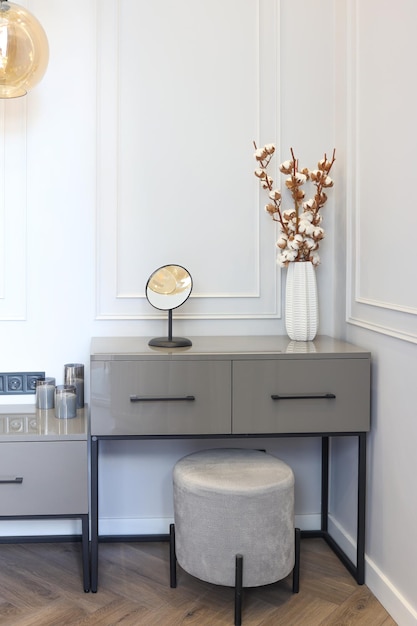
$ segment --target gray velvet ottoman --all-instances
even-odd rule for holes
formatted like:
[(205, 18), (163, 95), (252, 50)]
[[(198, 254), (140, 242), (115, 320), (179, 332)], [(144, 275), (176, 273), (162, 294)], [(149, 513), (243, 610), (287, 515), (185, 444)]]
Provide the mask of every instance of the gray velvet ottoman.
[(293, 571), (293, 592), (299, 592), (299, 547), (300, 531), (294, 528), (294, 478), (292, 470), (287, 464), (273, 456), (261, 451), (248, 449), (227, 448), (206, 450), (186, 456), (177, 462), (173, 471), (174, 505), (174, 524), (170, 526), (171, 587), (176, 587), (176, 561), (188, 573), (202, 580), (215, 584), (235, 587), (235, 624), (241, 624), (242, 588), (266, 585), (282, 579)]

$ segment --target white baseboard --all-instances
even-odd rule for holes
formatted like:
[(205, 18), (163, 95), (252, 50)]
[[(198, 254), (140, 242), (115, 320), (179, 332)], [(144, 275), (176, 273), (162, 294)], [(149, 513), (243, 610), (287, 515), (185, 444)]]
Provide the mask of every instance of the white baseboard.
[[(373, 560), (366, 556), (365, 559), (365, 583), (379, 601), (399, 626), (417, 626), (417, 609), (412, 607), (411, 605), (376, 565)], [(353, 563), (356, 563), (356, 541), (329, 515), (329, 521), (328, 528), (331, 535), (344, 551)]]
[[(57, 519), (45, 520), (0, 520), (0, 536), (6, 537), (21, 536), (37, 536), (72, 535), (81, 533), (81, 524), (80, 520)], [(169, 534), (169, 526), (174, 520), (170, 518), (99, 518), (99, 534), (112, 536), (125, 535)], [(320, 515), (316, 514), (309, 515), (295, 515), (295, 525), (302, 530), (314, 530), (320, 527)]]
[(303, 530), (310, 531), (319, 529), (321, 524), (321, 514), (309, 514), (307, 515), (295, 515), (295, 527), (300, 528), (303, 532)]
[(35, 520), (0, 520), (0, 537), (15, 537), (48, 536), (77, 535), (81, 535), (81, 520), (73, 519), (49, 519)]
[(124, 535), (152, 535), (169, 534), (169, 526), (174, 520), (170, 517), (168, 518), (99, 518), (99, 535), (106, 535), (115, 536)]
[[(165, 534), (169, 534), (169, 525), (174, 521), (173, 518), (101, 518), (99, 521), (99, 533), (102, 535), (119, 536), (117, 535)], [(320, 515), (295, 515), (295, 525), (302, 530), (313, 530), (320, 527)]]
[(390, 581), (370, 558), (367, 557), (366, 561), (365, 578), (366, 583), (369, 588), (396, 622), (400, 626), (417, 626), (417, 608), (412, 607), (410, 603), (405, 599), (399, 591)]
[(352, 562), (356, 565), (356, 539), (353, 539), (337, 521), (329, 514), (328, 523), (328, 529), (329, 533), (338, 544)]

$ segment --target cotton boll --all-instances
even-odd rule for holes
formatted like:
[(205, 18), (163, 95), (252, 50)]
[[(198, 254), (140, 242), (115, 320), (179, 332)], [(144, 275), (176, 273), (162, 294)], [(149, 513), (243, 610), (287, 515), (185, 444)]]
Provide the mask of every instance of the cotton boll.
[(321, 227), (317, 226), (318, 227), (314, 227), (313, 232), (311, 233), (313, 237), (317, 240), (320, 240), (324, 238), (324, 231)]
[(307, 180), (307, 176), (304, 174), (300, 172), (297, 172), (295, 176), (295, 179), (296, 183), (301, 185), (304, 184)]
[(289, 249), (294, 250), (299, 250), (303, 243), (303, 238), (301, 234), (296, 234), (296, 235), (288, 240), (288, 245)]
[(282, 254), (283, 258), (288, 262), (294, 262), (297, 257), (297, 251), (293, 250), (285, 250)]
[(269, 196), (272, 200), (280, 200), (281, 198), (281, 192), (277, 189), (275, 189), (270, 191)]
[(295, 211), (292, 209), (288, 209), (284, 211), (283, 212), (282, 214), (284, 221), (289, 221), (295, 217)]
[(329, 171), (332, 165), (332, 163), (326, 159), (321, 159), (318, 163), (318, 169), (327, 172)]
[(284, 255), (284, 253), (281, 253), (277, 255), (277, 259), (276, 260), (278, 265), (283, 268), (284, 266), (285, 268), (288, 263)]
[(278, 239), (276, 243), (277, 247), (283, 250), (284, 249), (287, 247), (288, 238), (286, 234), (282, 233)]
[(285, 160), (279, 167), (280, 171), (285, 174), (290, 174), (292, 171), (294, 166), (294, 162), (289, 160)]
[(315, 225), (312, 224), (308, 222), (305, 230), (305, 234), (310, 237), (314, 236)]
[(255, 159), (259, 161), (263, 160), (268, 154), (265, 149), (266, 148), (257, 148), (254, 154)]
[(304, 241), (305, 245), (308, 250), (313, 250), (317, 248), (318, 246), (318, 245), (315, 240), (310, 237), (305, 237)]
[(311, 235), (315, 227), (314, 226), (311, 222), (313, 218), (312, 214), (305, 214), (305, 213), (300, 216), (298, 230), (301, 233)]
[(265, 205), (265, 211), (274, 218), (274, 216), (276, 213), (276, 206), (273, 204), (269, 204)]
[(307, 212), (303, 212), (300, 216), (300, 220), (305, 221), (312, 222), (314, 216), (313, 215), (310, 211), (305, 211)]
[(320, 257), (318, 253), (319, 252), (313, 251), (310, 256), (310, 259), (312, 263), (314, 266), (318, 266), (320, 263)]

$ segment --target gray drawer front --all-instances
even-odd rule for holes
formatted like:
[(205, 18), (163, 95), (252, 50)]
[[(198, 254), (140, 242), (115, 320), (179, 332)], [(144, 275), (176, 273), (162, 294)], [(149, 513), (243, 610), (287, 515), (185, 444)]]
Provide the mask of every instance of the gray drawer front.
[[(12, 442), (0, 443), (0, 516), (49, 515), (82, 514), (88, 513), (87, 442), (72, 441), (68, 442), (52, 441), (54, 442)], [(11, 482), (16, 478), (22, 478), (22, 482)]]
[[(235, 361), (233, 365), (233, 412), (232, 425), (233, 433), (294, 433), (368, 431), (370, 427), (370, 359), (345, 359), (279, 360)], [(314, 397), (328, 393), (334, 394), (336, 398), (324, 398)], [(281, 398), (272, 400), (273, 394)], [(301, 396), (314, 396), (309, 399)]]
[[(173, 360), (155, 361), (123, 361), (91, 362), (91, 429), (92, 435), (173, 435), (196, 434), (222, 434), (231, 432), (231, 361), (177, 361)], [(185, 399), (194, 396), (194, 400)], [(131, 397), (137, 398), (132, 402)]]

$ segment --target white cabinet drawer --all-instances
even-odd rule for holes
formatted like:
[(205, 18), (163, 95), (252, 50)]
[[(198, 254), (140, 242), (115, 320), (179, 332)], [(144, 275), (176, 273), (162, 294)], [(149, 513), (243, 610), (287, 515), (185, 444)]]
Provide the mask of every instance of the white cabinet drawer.
[(231, 361), (181, 360), (168, 359), (159, 361), (149, 360), (92, 361), (91, 366), (92, 387), (91, 408), (91, 435), (169, 435), (222, 434), (231, 432)]
[(233, 362), (233, 406), (232, 431), (237, 434), (248, 433), (303, 433), (368, 431), (370, 427), (370, 360), (365, 358), (347, 358), (339, 359), (311, 359), (243, 360)]
[(87, 514), (88, 508), (87, 441), (44, 441), (42, 442), (0, 442), (0, 516)]

